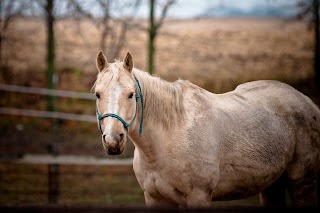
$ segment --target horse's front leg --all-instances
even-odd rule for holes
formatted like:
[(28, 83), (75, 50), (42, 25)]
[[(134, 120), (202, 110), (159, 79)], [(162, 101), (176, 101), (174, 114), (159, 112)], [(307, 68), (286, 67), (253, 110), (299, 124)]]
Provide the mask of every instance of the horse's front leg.
[(203, 191), (198, 189), (194, 189), (186, 198), (186, 203), (188, 208), (208, 208), (212, 207), (212, 200), (209, 194)]
[(144, 193), (146, 206), (149, 208), (176, 208), (180, 206), (178, 204), (166, 199), (160, 195), (156, 196), (151, 196), (146, 192)]

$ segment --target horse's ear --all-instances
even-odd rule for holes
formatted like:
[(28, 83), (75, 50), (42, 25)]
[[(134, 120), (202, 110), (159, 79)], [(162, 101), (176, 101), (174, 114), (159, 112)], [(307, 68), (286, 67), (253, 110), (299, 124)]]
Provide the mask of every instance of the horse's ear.
[(133, 67), (133, 59), (131, 54), (129, 53), (131, 52), (127, 52), (126, 56), (124, 57), (123, 64), (124, 68), (130, 72), (132, 71)]
[(97, 68), (100, 73), (104, 68), (106, 68), (108, 66), (108, 62), (106, 57), (101, 50), (100, 50), (97, 56), (96, 63)]

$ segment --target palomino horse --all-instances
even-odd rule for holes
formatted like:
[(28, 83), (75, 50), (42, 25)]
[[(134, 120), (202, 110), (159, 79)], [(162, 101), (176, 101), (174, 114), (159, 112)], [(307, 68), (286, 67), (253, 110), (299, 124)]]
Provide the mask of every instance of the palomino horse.
[(97, 97), (96, 109), (99, 128), (102, 134), (102, 143), (107, 153), (113, 155), (121, 154), (125, 146), (127, 136), (131, 138), (135, 146), (133, 166), (136, 177), (145, 195), (145, 202), (148, 207), (160, 206), (211, 207), (212, 201), (223, 200), (240, 199), (260, 193), (261, 204), (265, 206), (284, 206), (286, 187), (294, 206), (314, 206), (317, 202), (317, 184), (319, 188), (320, 136), (320, 111), (310, 99), (288, 85), (275, 81), (257, 81), (240, 85), (233, 91), (223, 94), (213, 94), (187, 81), (181, 80), (171, 83), (134, 68), (132, 55), (128, 52), (122, 62), (108, 63), (104, 54), (100, 51), (96, 60), (99, 72), (94, 87), (94, 91)]

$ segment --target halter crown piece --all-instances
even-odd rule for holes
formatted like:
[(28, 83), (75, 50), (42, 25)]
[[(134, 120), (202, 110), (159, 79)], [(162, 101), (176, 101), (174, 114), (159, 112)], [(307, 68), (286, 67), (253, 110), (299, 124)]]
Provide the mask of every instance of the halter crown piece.
[(144, 117), (144, 103), (142, 91), (141, 86), (137, 78), (135, 77), (136, 82), (138, 86), (139, 92), (139, 96), (137, 91), (136, 93), (136, 111), (134, 116), (132, 120), (129, 124), (122, 118), (118, 115), (113, 113), (107, 113), (103, 115), (99, 114), (97, 105), (96, 107), (96, 111), (98, 122), (98, 127), (101, 133), (103, 133), (101, 128), (100, 121), (105, 118), (108, 117), (112, 117), (117, 119), (123, 124), (124, 128), (128, 131), (128, 128), (132, 125), (135, 120), (137, 116), (138, 107), (139, 99), (140, 97), (142, 115), (141, 117), (139, 129), (139, 133), (140, 137), (142, 133), (142, 128)]

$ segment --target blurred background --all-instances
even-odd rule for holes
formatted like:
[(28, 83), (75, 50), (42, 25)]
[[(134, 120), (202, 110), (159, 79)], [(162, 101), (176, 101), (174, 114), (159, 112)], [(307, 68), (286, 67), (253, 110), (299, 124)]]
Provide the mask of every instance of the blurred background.
[[(95, 116), (95, 99), (91, 92), (97, 73), (94, 61), (99, 50), (104, 50), (109, 62), (123, 58), (128, 50), (133, 56), (136, 67), (170, 81), (185, 79), (214, 93), (222, 93), (232, 90), (239, 84), (254, 80), (269, 79), (279, 80), (291, 85), (310, 97), (319, 106), (320, 100), (319, 0), (166, 0), (0, 0), (0, 182), (0, 206), (6, 205), (55, 204), (82, 205), (144, 206), (143, 193), (138, 184), (132, 170), (133, 144), (128, 142), (124, 155), (113, 157), (107, 156), (103, 151)], [(227, 202), (215, 202), (214, 205), (234, 205), (255, 206), (259, 205), (258, 196), (249, 199)]]

